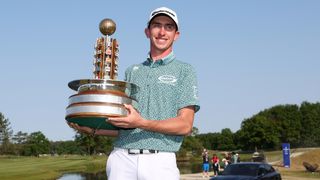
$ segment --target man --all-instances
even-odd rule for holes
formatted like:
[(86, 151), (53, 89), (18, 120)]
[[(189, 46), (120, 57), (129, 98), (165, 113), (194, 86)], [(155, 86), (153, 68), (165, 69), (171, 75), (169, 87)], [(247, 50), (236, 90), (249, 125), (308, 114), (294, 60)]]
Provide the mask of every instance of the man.
[(214, 176), (218, 176), (220, 168), (219, 159), (217, 155), (215, 154), (213, 154), (212, 163), (213, 168)]
[(209, 178), (209, 170), (210, 166), (209, 161), (209, 156), (207, 150), (208, 149), (204, 149), (202, 154), (203, 162), (203, 173), (202, 177), (205, 178), (205, 177)]
[(114, 144), (114, 149), (108, 158), (107, 165), (107, 171), (108, 179), (112, 180), (123, 179), (150, 179), (155, 180), (159, 179), (174, 180), (179, 180), (179, 171), (177, 167), (175, 153), (179, 150), (184, 136), (190, 134), (192, 130), (195, 112), (200, 109), (197, 92), (197, 82), (194, 69), (188, 64), (178, 61), (173, 52), (173, 44), (180, 36), (178, 19), (176, 13), (172, 10), (165, 7), (160, 7), (151, 12), (145, 33), (150, 42), (150, 51), (147, 59), (143, 63), (131, 66), (126, 71), (125, 76), (125, 80), (136, 84), (140, 87), (140, 91), (132, 97), (137, 99), (137, 104), (125, 106), (129, 113), (127, 117), (110, 118), (106, 121), (121, 128), (130, 128), (130, 130), (119, 130), (119, 132), (104, 130), (93, 131), (89, 128), (85, 127), (80, 127), (74, 123), (69, 125), (83, 133), (93, 133), (97, 135), (105, 135), (118, 136)]
[(236, 164), (238, 161), (238, 154), (234, 152), (232, 152), (231, 160), (232, 164)]

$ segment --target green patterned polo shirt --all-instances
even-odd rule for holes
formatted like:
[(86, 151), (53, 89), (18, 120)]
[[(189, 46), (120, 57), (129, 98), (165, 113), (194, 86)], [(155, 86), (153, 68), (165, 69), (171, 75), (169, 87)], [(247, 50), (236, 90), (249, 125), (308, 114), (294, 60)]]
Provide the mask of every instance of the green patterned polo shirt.
[[(133, 65), (126, 70), (125, 76), (125, 80), (137, 84), (140, 88), (139, 92), (132, 97), (137, 100), (137, 104), (133, 105), (140, 113), (143, 118), (150, 120), (161, 120), (176, 117), (179, 109), (189, 106), (194, 106), (196, 111), (200, 109), (198, 97), (196, 74), (194, 68), (190, 65), (177, 60), (172, 52), (166, 57), (153, 63), (150, 57), (141, 64)], [(137, 128), (138, 129), (126, 130), (120, 130), (119, 135), (114, 145), (116, 147), (128, 149), (150, 149), (169, 152), (175, 152), (179, 150), (184, 136), (162, 134)]]

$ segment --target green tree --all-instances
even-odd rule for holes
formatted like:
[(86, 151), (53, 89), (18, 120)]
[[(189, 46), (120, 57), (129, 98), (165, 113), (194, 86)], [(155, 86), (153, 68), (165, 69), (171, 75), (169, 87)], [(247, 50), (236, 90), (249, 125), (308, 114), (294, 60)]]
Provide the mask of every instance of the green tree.
[(92, 154), (96, 153), (95, 148), (96, 143), (95, 142), (94, 137), (93, 137), (89, 135), (78, 133), (76, 133), (75, 137), (75, 141), (77, 144), (81, 149), (83, 153), (91, 155)]
[(188, 151), (190, 151), (197, 152), (195, 153), (201, 152), (203, 147), (201, 143), (196, 137), (192, 136), (186, 136), (184, 139), (182, 145), (180, 146)]
[(29, 155), (38, 156), (41, 154), (49, 154), (50, 152), (50, 143), (49, 141), (42, 132), (38, 131), (39, 132), (34, 132), (30, 134), (27, 138), (26, 144), (24, 147), (23, 151), (23, 155)]
[(28, 133), (23, 133), (22, 131), (18, 131), (17, 133), (13, 135), (12, 140), (13, 143), (12, 154), (18, 155), (22, 155), (23, 153), (23, 149), (26, 143), (28, 135)]
[(240, 132), (237, 134), (240, 135), (239, 140), (243, 149), (246, 150), (254, 150), (255, 148), (256, 147), (260, 149), (274, 149), (278, 147), (280, 143), (280, 139), (279, 138), (280, 136), (279, 131), (275, 123), (275, 122), (269, 120), (264, 116), (262, 116), (258, 115), (253, 117), (242, 122)]
[(195, 136), (199, 134), (199, 129), (197, 127), (193, 127), (192, 130), (191, 136)]
[(49, 153), (54, 154), (60, 154), (58, 155), (67, 154), (83, 154), (82, 150), (79, 147), (76, 142), (72, 140), (67, 140), (69, 141), (62, 141), (50, 142), (51, 152)]
[(96, 140), (96, 152), (99, 153), (103, 153), (110, 154), (113, 149), (113, 143), (115, 139), (114, 137), (102, 136), (98, 136), (98, 138)]
[(1, 112), (0, 114), (0, 147), (0, 154), (5, 154), (10, 153), (11, 144), (10, 140), (13, 132), (10, 126), (10, 123), (8, 118), (5, 118), (3, 114)]
[(286, 142), (291, 144), (291, 147), (297, 147), (300, 142), (301, 136), (300, 137), (301, 125), (301, 113), (300, 113), (298, 105), (277, 105), (259, 114), (260, 115), (264, 116), (270, 121), (274, 121), (277, 126), (279, 130), (280, 136), (280, 141), (282, 142)]
[(28, 135), (28, 133), (23, 133), (22, 131), (18, 131), (17, 133), (13, 135), (12, 139), (13, 143), (18, 144), (22, 144), (26, 143)]
[(219, 142), (220, 144), (219, 138), (220, 140), (221, 134), (219, 133), (208, 133), (204, 134), (200, 134), (196, 136), (199, 140), (203, 146), (203, 147), (207, 149), (216, 150), (218, 149), (220, 145)]
[(219, 144), (217, 148), (219, 150), (228, 150), (228, 151), (236, 149), (236, 146), (235, 145), (232, 131), (228, 128), (224, 128), (226, 129), (222, 129), (221, 132), (220, 136), (218, 140), (218, 144)]
[(309, 147), (320, 146), (320, 103), (316, 103), (314, 104), (306, 102), (303, 102), (300, 107), (300, 111), (302, 115), (302, 121), (301, 127), (302, 125), (301, 132), (301, 139), (303, 139), (300, 144), (305, 147)]

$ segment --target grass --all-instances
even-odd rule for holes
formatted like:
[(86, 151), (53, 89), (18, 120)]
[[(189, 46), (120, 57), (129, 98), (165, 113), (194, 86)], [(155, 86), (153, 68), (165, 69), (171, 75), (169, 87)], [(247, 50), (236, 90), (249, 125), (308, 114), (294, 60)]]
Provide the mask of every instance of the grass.
[(298, 177), (305, 177), (315, 179), (320, 179), (320, 169), (317, 170), (317, 172), (311, 173), (312, 172), (307, 172), (303, 165), (302, 164), (304, 161), (309, 163), (311, 164), (315, 164), (316, 162), (319, 166), (320, 164), (320, 148), (314, 149), (310, 148), (312, 149), (297, 149), (297, 152), (301, 153), (300, 155), (295, 157), (291, 158), (291, 167), (289, 168), (285, 168), (279, 167), (279, 171), (280, 171), (282, 175), (286, 175)]
[(105, 166), (106, 158), (105, 156), (75, 156), (70, 156), (48, 157), (28, 157), (6, 156), (0, 156), (0, 179), (14, 179), (25, 180), (48, 179), (55, 179), (59, 177), (64, 173), (71, 172), (96, 172), (104, 170)]

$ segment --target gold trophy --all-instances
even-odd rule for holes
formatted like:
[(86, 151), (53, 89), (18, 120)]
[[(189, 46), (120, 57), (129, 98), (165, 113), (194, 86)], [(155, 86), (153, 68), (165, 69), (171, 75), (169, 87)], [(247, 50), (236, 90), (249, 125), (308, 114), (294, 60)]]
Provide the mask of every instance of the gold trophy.
[(134, 100), (130, 97), (139, 90), (138, 86), (132, 83), (117, 80), (118, 70), (118, 66), (119, 46), (117, 40), (110, 37), (116, 31), (116, 25), (114, 21), (110, 19), (104, 19), (100, 22), (99, 27), (100, 31), (104, 36), (97, 39), (95, 44), (94, 63), (93, 61), (94, 69), (93, 71), (94, 79), (82, 79), (69, 82), (68, 85), (71, 89), (77, 91), (77, 94), (71, 95), (69, 98), (69, 103), (66, 109), (66, 115), (65, 119), (69, 122), (76, 123), (81, 126), (85, 126), (98, 129), (106, 129), (115, 130), (120, 128), (111, 125), (106, 121), (108, 117), (117, 117), (126, 116), (128, 113), (123, 104), (132, 104)]

